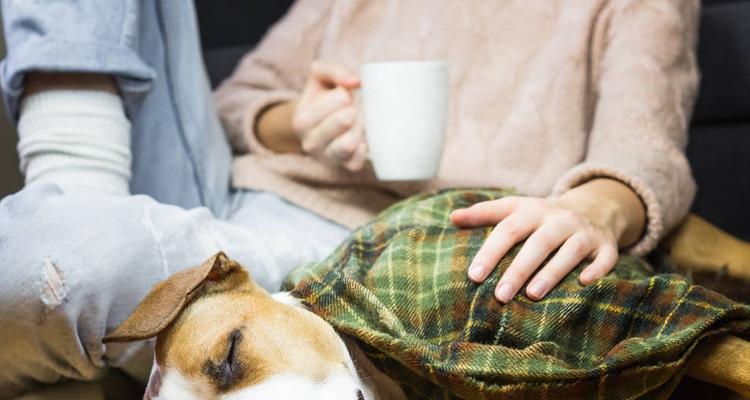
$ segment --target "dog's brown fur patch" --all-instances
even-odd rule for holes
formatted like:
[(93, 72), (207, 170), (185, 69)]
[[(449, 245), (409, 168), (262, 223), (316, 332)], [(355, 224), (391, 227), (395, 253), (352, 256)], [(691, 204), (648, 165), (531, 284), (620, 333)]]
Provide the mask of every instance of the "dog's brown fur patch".
[[(272, 375), (281, 373), (305, 376), (313, 380), (323, 380), (334, 370), (342, 370), (346, 367), (339, 337), (331, 327), (312, 313), (278, 302), (261, 289), (255, 287), (247, 290), (214, 291), (198, 296), (159, 337), (156, 352), (157, 360), (162, 367), (178, 369), (182, 375), (196, 381), (203, 382), (221, 392), (229, 391), (235, 388), (251, 386), (262, 382)], [(241, 332), (241, 339), (237, 341), (235, 369), (233, 379), (228, 382), (220, 382), (210, 373), (211, 365), (220, 365), (228, 355), (229, 334), (237, 331)]]
[[(278, 373), (306, 377), (315, 381), (322, 381), (334, 371), (344, 371), (347, 367), (345, 350), (339, 337), (330, 325), (312, 313), (277, 301), (253, 281), (247, 271), (222, 253), (218, 253), (200, 266), (179, 272), (157, 284), (131, 315), (113, 332), (105, 338), (104, 342), (115, 342), (139, 340), (157, 336), (156, 359), (163, 372), (175, 370), (190, 381), (206, 397), (257, 384)], [(231, 346), (234, 355), (232, 364), (227, 362)]]

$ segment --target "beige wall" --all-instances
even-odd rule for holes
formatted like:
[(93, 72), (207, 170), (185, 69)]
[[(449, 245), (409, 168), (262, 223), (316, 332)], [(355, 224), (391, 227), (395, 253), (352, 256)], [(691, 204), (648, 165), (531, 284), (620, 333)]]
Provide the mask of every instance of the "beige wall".
[[(14, 127), (10, 124), (4, 111), (0, 112), (0, 199), (8, 194), (18, 191), (22, 184), (22, 179), (18, 170), (18, 162), (15, 149), (16, 147), (17, 137)], [(0, 58), (5, 58), (5, 49), (2, 31), (0, 29)]]

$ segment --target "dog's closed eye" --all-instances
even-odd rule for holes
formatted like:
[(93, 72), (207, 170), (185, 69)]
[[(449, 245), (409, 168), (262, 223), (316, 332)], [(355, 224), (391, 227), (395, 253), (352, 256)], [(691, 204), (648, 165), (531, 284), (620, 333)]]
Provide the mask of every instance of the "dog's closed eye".
[(241, 337), (241, 332), (237, 330), (236, 330), (231, 333), (229, 347), (225, 361), (227, 368), (231, 374), (234, 369), (236, 365), (237, 349), (238, 343)]
[(231, 332), (226, 342), (227, 346), (226, 356), (222, 360), (215, 362), (211, 360), (207, 360), (203, 366), (203, 371), (221, 392), (228, 390), (232, 385), (236, 381), (243, 376), (244, 372), (242, 363), (237, 359), (238, 348), (242, 338), (242, 332), (238, 329)]

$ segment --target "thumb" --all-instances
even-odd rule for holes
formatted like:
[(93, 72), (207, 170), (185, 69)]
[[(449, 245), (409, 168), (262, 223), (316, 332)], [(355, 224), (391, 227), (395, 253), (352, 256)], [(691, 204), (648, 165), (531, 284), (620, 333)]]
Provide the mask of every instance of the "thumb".
[(341, 86), (347, 89), (357, 89), (360, 85), (360, 79), (356, 74), (345, 67), (337, 64), (332, 64), (316, 61), (311, 65), (311, 73), (314, 78), (325, 86)]

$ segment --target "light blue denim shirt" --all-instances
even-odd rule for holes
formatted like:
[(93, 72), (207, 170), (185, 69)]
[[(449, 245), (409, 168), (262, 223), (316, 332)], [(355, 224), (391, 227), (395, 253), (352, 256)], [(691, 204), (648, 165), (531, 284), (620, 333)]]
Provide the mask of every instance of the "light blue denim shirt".
[[(132, 147), (133, 151), (131, 190), (132, 194), (147, 193), (159, 202), (188, 208), (206, 206), (217, 214), (223, 213), (227, 202), (231, 153), (226, 141), (214, 139), (213, 135), (224, 135), (211, 104), (210, 87), (204, 70), (193, 1), (183, 0), (168, 1), (148, 0), (66, 0), (50, 1), (28, 0), (1, 0), (8, 56), (0, 64), (0, 82), (7, 111), (12, 118), (17, 119), (25, 74), (30, 71), (64, 71), (108, 74), (115, 77), (133, 127)], [(174, 185), (191, 180), (195, 185)], [(165, 154), (165, 149), (181, 150)]]

